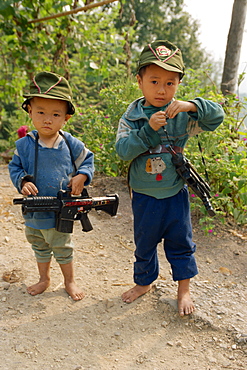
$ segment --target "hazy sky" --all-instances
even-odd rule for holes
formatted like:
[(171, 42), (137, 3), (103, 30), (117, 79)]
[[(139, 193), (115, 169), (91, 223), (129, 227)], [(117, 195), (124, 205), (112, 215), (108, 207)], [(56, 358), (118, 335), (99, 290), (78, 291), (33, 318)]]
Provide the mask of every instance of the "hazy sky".
[[(227, 39), (230, 26), (232, 9), (234, 0), (209, 0), (205, 1), (201, 0), (184, 0), (185, 6), (185, 10), (191, 14), (193, 18), (199, 21), (200, 25), (198, 38), (202, 45), (209, 52), (213, 55), (215, 60), (219, 60), (224, 61)], [(245, 71), (247, 75), (247, 23), (246, 21), (241, 51), (241, 55), (239, 69), (239, 73)], [(241, 92), (247, 92), (247, 76), (239, 88)]]

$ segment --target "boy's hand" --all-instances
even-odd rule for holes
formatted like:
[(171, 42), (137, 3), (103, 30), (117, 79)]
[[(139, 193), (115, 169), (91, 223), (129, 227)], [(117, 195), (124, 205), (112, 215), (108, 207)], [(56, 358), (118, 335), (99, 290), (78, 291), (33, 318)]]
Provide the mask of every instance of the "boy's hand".
[(27, 182), (23, 181), (22, 186), (21, 193), (24, 195), (34, 195), (34, 196), (38, 194), (38, 190), (34, 183), (30, 182)]
[(174, 118), (178, 113), (183, 112), (189, 112), (189, 111), (193, 112), (197, 112), (197, 108), (195, 104), (191, 102), (175, 100), (169, 105), (165, 112), (165, 113), (167, 116), (167, 118)]
[(72, 189), (71, 191), (71, 195), (81, 195), (82, 191), (84, 187), (84, 183), (85, 183), (87, 179), (87, 175), (81, 174), (77, 174), (79, 175), (73, 176), (68, 185), (68, 187)]
[(168, 118), (166, 112), (162, 111), (158, 111), (151, 116), (149, 120), (149, 124), (152, 128), (154, 131), (158, 131), (161, 127), (167, 125), (166, 118)]

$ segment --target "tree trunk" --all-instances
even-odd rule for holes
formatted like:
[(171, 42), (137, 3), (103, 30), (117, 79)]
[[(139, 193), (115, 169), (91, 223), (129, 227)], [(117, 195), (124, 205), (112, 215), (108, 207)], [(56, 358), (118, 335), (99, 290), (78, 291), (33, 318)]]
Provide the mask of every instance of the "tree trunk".
[(238, 70), (240, 58), (241, 47), (243, 36), (246, 16), (247, 4), (247, 0), (234, 0), (231, 22), (228, 37), (225, 55), (224, 65), (221, 86), (221, 90), (224, 95), (230, 94), (234, 94), (236, 89), (238, 74)]

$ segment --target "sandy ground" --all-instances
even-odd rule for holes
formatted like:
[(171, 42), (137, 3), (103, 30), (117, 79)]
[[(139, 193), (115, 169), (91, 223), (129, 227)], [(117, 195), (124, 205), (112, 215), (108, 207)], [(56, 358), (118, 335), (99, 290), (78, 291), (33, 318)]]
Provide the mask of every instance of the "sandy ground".
[(97, 214), (94, 209), (88, 214), (94, 229), (88, 233), (82, 232), (80, 223), (75, 221), (73, 237), (75, 245), (75, 262), (76, 280), (87, 295), (82, 301), (75, 302), (69, 298), (63, 287), (63, 279), (58, 265), (52, 261), (51, 285), (45, 293), (32, 297), (26, 291), (26, 287), (37, 282), (38, 277), (36, 263), (32, 251), (25, 238), (20, 206), (12, 206), (12, 199), (19, 196), (9, 180), (6, 165), (0, 165), (0, 196), (1, 200), (0, 219), (1, 234), (0, 243), (0, 369), (7, 370), (23, 369), (46, 370), (53, 369), (76, 370), (82, 369), (105, 370), (117, 369), (122, 370), (149, 369), (154, 370), (200, 370), (247, 369), (247, 231), (228, 224), (217, 228), (217, 235), (205, 236), (198, 226), (197, 220), (194, 221), (194, 239), (197, 244), (197, 260), (200, 274), (192, 280), (191, 288), (196, 307), (195, 313), (189, 317), (181, 318), (177, 315), (176, 296), (177, 285), (171, 279), (170, 270), (163, 253), (161, 244), (159, 248), (160, 274), (151, 291), (131, 304), (122, 303), (121, 294), (133, 285), (132, 276), (133, 254), (134, 246), (131, 207), (126, 185), (123, 179), (96, 177), (89, 189), (90, 195), (99, 196), (117, 192), (121, 198), (117, 217), (112, 218), (105, 213)]

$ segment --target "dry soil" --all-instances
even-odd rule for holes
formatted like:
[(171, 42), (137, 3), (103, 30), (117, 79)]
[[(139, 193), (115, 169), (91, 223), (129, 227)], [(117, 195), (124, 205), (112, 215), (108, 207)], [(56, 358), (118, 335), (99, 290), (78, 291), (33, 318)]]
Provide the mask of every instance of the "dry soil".
[(89, 190), (91, 196), (100, 196), (109, 193), (119, 193), (120, 201), (118, 215), (112, 218), (103, 212), (98, 214), (94, 209), (88, 214), (94, 229), (88, 233), (82, 232), (80, 223), (75, 221), (73, 237), (75, 246), (75, 262), (76, 280), (86, 293), (85, 298), (77, 303), (70, 299), (64, 290), (61, 272), (56, 262), (52, 262), (51, 285), (47, 291), (40, 295), (30, 296), (26, 291), (26, 287), (37, 282), (38, 277), (36, 264), (33, 253), (24, 236), (24, 227), (20, 206), (12, 205), (12, 199), (19, 196), (9, 180), (7, 165), (0, 165), (0, 197), (1, 201), (0, 218), (1, 233), (0, 240), (0, 370), (44, 370), (55, 369), (72, 370), (87, 369), (98, 370), (200, 370), (247, 369), (247, 231), (228, 223), (223, 227), (219, 225), (216, 229), (217, 235), (205, 236), (199, 226), (198, 219), (194, 219), (194, 239), (197, 245), (196, 255), (200, 274), (192, 280), (191, 286), (192, 296), (197, 307), (194, 314), (184, 318), (178, 317), (176, 305), (176, 285), (171, 278), (169, 265), (159, 244), (160, 274), (151, 291), (131, 304), (122, 303), (121, 294), (133, 285), (132, 274), (134, 246), (131, 207), (125, 179), (119, 178), (108, 178), (96, 176)]

